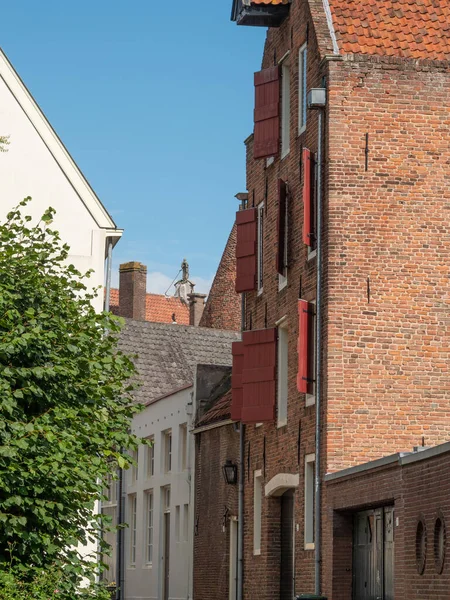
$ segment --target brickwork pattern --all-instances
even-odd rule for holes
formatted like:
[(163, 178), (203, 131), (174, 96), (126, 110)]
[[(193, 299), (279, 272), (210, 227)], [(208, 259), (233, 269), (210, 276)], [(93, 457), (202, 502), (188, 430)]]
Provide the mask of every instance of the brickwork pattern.
[(194, 570), (193, 592), (195, 600), (209, 600), (213, 598), (226, 599), (229, 594), (230, 532), (229, 518), (238, 516), (238, 486), (225, 484), (222, 473), (222, 467), (228, 459), (237, 464), (239, 463), (239, 432), (234, 431), (234, 425), (224, 425), (196, 434), (195, 520), (194, 543)]

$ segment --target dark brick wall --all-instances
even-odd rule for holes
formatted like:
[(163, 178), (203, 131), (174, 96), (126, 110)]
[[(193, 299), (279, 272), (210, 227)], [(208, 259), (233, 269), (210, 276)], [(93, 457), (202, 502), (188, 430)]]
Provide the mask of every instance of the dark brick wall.
[(120, 265), (119, 271), (120, 283), (119, 309), (118, 313), (121, 316), (138, 320), (145, 320), (146, 314), (146, 289), (147, 267), (138, 262), (131, 262)]
[[(402, 465), (397, 462), (388, 466), (326, 483), (327, 505), (324, 532), (324, 592), (330, 600), (349, 600), (351, 596), (352, 574), (352, 514), (358, 510), (376, 506), (393, 504), (395, 512), (394, 593), (395, 600), (421, 600), (426, 599), (447, 600), (450, 587), (450, 552), (447, 532), (446, 557), (442, 573), (437, 572), (434, 557), (434, 527), (437, 516), (443, 519), (448, 531), (450, 520), (450, 451), (437, 456)], [(418, 572), (416, 558), (416, 531), (419, 517), (425, 521), (427, 533), (427, 543), (425, 571), (422, 575)]]
[(195, 518), (194, 545), (194, 572), (193, 591), (195, 600), (227, 599), (229, 593), (230, 529), (229, 518), (238, 516), (238, 486), (225, 484), (222, 473), (222, 467), (228, 459), (237, 464), (239, 463), (239, 432), (234, 431), (234, 425), (225, 425), (196, 434)]

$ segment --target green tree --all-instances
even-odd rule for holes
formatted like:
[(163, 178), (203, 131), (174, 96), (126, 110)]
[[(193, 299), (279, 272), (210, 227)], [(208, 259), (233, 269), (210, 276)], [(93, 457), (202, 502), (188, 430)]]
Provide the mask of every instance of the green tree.
[(61, 590), (67, 589), (67, 598), (73, 597), (73, 590), (93, 566), (76, 551), (77, 544), (97, 540), (101, 517), (93, 514), (95, 500), (100, 498), (109, 474), (129, 465), (129, 454), (141, 441), (129, 432), (131, 418), (139, 410), (132, 400), (133, 381), (136, 377), (132, 361), (118, 350), (117, 343), (122, 321), (108, 313), (96, 314), (90, 302), (97, 292), (90, 292), (82, 275), (67, 260), (69, 249), (51, 227), (54, 210), (49, 208), (37, 225), (31, 225), (31, 217), (21, 215), (28, 197), (0, 225), (0, 570), (8, 572), (26, 569), (28, 574), (50, 570), (64, 574)]

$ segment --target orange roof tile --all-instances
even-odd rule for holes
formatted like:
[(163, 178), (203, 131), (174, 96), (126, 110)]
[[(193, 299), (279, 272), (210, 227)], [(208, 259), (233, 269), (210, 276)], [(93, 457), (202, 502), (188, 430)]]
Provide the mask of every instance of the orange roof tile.
[[(151, 322), (172, 323), (172, 315), (175, 314), (176, 324), (189, 325), (189, 307), (177, 297), (156, 294), (146, 293), (146, 320)], [(110, 291), (110, 308), (113, 313), (119, 315), (119, 289), (113, 288)]]
[(450, 60), (450, 4), (448, 0), (329, 0), (336, 36), (342, 54), (366, 54), (403, 57), (417, 59)]

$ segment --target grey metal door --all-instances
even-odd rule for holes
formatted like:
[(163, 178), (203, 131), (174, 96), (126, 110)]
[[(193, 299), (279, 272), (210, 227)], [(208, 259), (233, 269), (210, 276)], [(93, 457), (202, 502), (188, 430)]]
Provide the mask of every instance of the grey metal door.
[(294, 494), (293, 490), (288, 490), (281, 498), (281, 522), (280, 526), (281, 540), (281, 554), (280, 577), (280, 600), (294, 600)]
[(392, 506), (377, 509), (359, 512), (354, 518), (353, 555), (353, 600), (393, 600), (393, 569), (394, 551), (393, 523), (394, 515)]

